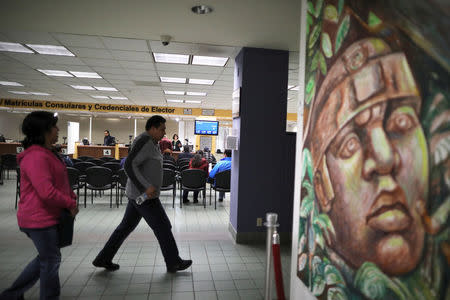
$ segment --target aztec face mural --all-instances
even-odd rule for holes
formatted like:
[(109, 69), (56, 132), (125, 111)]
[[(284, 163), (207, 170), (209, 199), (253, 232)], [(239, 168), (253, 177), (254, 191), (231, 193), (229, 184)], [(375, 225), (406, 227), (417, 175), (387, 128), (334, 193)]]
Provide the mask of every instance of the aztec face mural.
[(304, 139), (298, 258), (298, 275), (314, 295), (322, 299), (446, 299), (450, 296), (449, 279), (450, 246), (449, 242), (450, 180), (450, 64), (449, 6), (439, 1), (405, 1), (315, 0), (308, 2), (304, 118)]

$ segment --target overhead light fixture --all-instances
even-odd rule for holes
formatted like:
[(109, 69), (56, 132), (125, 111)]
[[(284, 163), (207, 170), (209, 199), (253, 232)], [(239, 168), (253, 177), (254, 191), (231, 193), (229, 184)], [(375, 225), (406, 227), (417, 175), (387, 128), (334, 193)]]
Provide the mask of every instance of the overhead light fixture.
[(192, 12), (196, 14), (208, 14), (212, 12), (213, 10), (213, 8), (209, 6), (203, 5), (196, 5), (198, 6), (193, 6), (191, 9)]
[(192, 64), (195, 65), (200, 65), (215, 66), (219, 66), (224, 67), (227, 62), (229, 58), (227, 57), (220, 57), (206, 56), (202, 56), (194, 55), (193, 57)]
[(170, 77), (160, 77), (161, 82), (174, 83), (186, 83), (186, 78)]
[(82, 90), (95, 90), (95, 88), (91, 86), (75, 85), (70, 85), (72, 88)]
[(183, 100), (171, 99), (167, 99), (167, 102), (179, 103), (183, 103), (184, 101)]
[(179, 54), (156, 53), (155, 53), (153, 53), (155, 61), (155, 62), (160, 63), (171, 63), (184, 64), (188, 64), (189, 62), (189, 55)]
[(34, 53), (33, 51), (23, 46), (22, 44), (18, 43), (0, 42), (0, 51), (14, 52), (21, 53)]
[(42, 54), (52, 55), (65, 56), (76, 56), (65, 47), (64, 46), (46, 45), (27, 44), (25, 45), (29, 47), (36, 51), (37, 53)]
[(110, 96), (111, 99), (116, 100), (128, 100), (128, 98), (127, 97), (117, 96)]
[(215, 81), (215, 80), (198, 79), (189, 79), (189, 84), (193, 84), (208, 85), (213, 85)]
[(31, 94), (29, 92), (21, 91), (7, 91), (10, 93), (23, 95), (27, 95)]
[(205, 92), (186, 92), (186, 95), (191, 96), (205, 96), (208, 94)]
[(40, 92), (30, 92), (30, 94), (40, 96), (48, 96), (52, 94)]
[(25, 86), (17, 82), (1, 81), (0, 80), (0, 85), (9, 86)]
[(76, 77), (81, 78), (102, 78), (98, 73), (94, 72), (83, 72), (73, 71), (69, 71), (70, 73)]
[(36, 69), (40, 72), (48, 76), (63, 77), (74, 77), (71, 74), (65, 71), (59, 70), (50, 70)]
[(203, 101), (193, 100), (185, 100), (185, 103), (193, 103), (198, 104), (202, 102)]
[(183, 95), (186, 93), (183, 91), (168, 91), (164, 90), (164, 94), (169, 95)]
[(91, 95), (91, 97), (98, 99), (109, 99), (109, 97), (108, 96), (96, 95)]
[(116, 88), (112, 87), (102, 87), (94, 86), (94, 88), (100, 91), (119, 91)]

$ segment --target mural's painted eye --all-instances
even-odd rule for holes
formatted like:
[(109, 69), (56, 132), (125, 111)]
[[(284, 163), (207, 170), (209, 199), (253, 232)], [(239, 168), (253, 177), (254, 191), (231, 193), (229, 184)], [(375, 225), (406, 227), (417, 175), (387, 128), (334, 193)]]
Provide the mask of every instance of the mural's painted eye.
[(350, 138), (346, 139), (341, 147), (339, 152), (339, 156), (340, 158), (345, 159), (349, 158), (361, 148), (361, 146), (360, 141), (356, 135), (352, 135)]
[(413, 127), (414, 127), (416, 123), (412, 116), (408, 114), (396, 114), (389, 120), (387, 126), (387, 130), (391, 132), (402, 133), (407, 131)]

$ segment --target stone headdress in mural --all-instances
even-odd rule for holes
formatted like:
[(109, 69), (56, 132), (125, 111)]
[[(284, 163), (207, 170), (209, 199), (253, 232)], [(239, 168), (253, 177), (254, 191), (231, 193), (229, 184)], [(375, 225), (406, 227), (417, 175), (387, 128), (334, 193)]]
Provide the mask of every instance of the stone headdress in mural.
[[(305, 103), (305, 136), (304, 141), (298, 265), (298, 275), (316, 296), (323, 298), (420, 299), (444, 298), (447, 293), (449, 245), (448, 214), (450, 210), (449, 186), (445, 180), (449, 171), (450, 133), (448, 88), (433, 93), (422, 88), (430, 83), (419, 82), (409, 61), (406, 52), (408, 48), (397, 39), (395, 29), (383, 24), (381, 19), (370, 10), (367, 24), (352, 8), (352, 3), (319, 0), (308, 5), (308, 33)], [(442, 131), (433, 135), (433, 121)], [(436, 113), (436, 106), (445, 107), (444, 114)], [(365, 5), (360, 11), (375, 6), (374, 2)], [(442, 76), (449, 78), (448, 73), (439, 71)]]

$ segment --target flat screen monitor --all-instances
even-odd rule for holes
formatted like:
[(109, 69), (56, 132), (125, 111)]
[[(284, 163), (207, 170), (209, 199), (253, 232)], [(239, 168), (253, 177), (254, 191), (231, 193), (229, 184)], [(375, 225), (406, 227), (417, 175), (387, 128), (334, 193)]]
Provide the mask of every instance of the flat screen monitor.
[(218, 135), (219, 122), (217, 121), (196, 120), (195, 123), (195, 128), (194, 133), (197, 135)]

